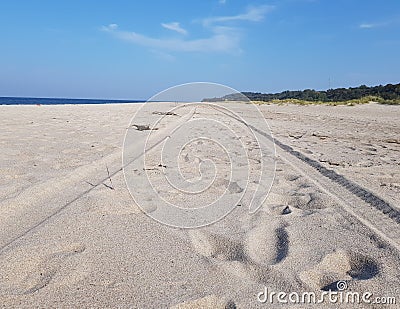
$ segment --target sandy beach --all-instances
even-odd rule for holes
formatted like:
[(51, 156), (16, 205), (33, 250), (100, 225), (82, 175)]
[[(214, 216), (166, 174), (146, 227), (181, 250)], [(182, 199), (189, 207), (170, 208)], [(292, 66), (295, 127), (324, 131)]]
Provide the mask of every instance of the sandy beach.
[[(244, 133), (236, 139), (227, 135), (217, 142), (225, 147), (219, 148), (200, 139), (202, 133), (222, 136), (212, 125), (199, 124), (195, 144), (173, 144), (182, 161), (172, 159), (158, 160), (156, 142), (145, 162), (130, 160), (133, 186), (128, 187), (124, 177), (123, 144), (126, 131), (139, 142), (151, 136), (150, 141), (172, 139), (176, 132), (168, 129), (175, 124), (207, 118), (243, 130), (231, 117), (221, 118), (213, 108), (198, 108), (166, 113), (177, 105), (157, 102), (142, 118), (130, 121), (143, 104), (35, 106), (0, 106), (2, 116), (0, 144), (0, 304), (5, 308), (72, 308), (351, 308), (399, 308), (399, 304), (331, 303), (326, 299), (323, 304), (261, 301), (266, 291), (294, 293), (314, 292), (317, 297), (329, 290), (340, 292), (371, 293), (371, 303), (382, 297), (395, 297), (400, 304), (400, 156), (400, 106), (387, 106), (373, 103), (353, 106), (332, 106), (262, 105), (258, 107), (269, 125), (275, 144), (273, 153), (258, 157), (258, 148), (272, 149), (270, 136), (254, 122), (251, 126), (261, 145), (253, 145), (253, 139)], [(167, 216), (161, 212), (161, 201), (182, 206), (188, 214), (196, 206), (192, 199), (169, 188), (163, 176), (175, 177), (171, 162), (175, 163), (189, 182), (187, 190), (194, 188), (197, 179), (214, 179), (201, 198), (205, 202), (225, 193), (228, 201), (235, 201), (225, 218), (198, 228), (171, 227), (153, 219)], [(267, 197), (255, 212), (249, 211), (245, 188), (264, 184), (263, 190)], [(233, 155), (237, 173), (229, 181), (229, 173), (215, 177), (206, 173), (214, 168), (220, 172), (226, 164), (224, 154)], [(220, 103), (228, 110), (247, 117), (252, 117), (249, 103)], [(265, 160), (276, 172), (261, 182), (252, 178)], [(243, 164), (240, 145), (251, 146), (251, 151)], [(139, 181), (145, 176), (150, 179), (157, 196), (152, 198), (150, 187)], [(157, 130), (147, 130), (144, 126), (157, 119)], [(251, 175), (241, 180), (242, 168)], [(203, 153), (203, 160), (194, 154)], [(140, 198), (134, 201), (135, 192)]]

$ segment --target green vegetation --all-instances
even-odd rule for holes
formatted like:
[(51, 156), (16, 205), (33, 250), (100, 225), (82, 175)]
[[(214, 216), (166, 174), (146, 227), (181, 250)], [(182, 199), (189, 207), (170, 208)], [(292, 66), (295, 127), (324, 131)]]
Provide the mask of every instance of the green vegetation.
[(369, 103), (374, 102), (382, 104), (400, 104), (400, 100), (385, 100), (379, 97), (373, 96), (367, 96), (359, 99), (355, 99), (346, 101), (331, 101), (327, 102), (321, 101), (310, 101), (295, 99), (278, 100), (264, 101), (253, 101), (253, 103), (260, 104), (270, 103), (275, 104), (286, 104), (288, 103), (300, 105), (317, 105), (321, 104), (334, 106), (341, 105), (346, 105), (351, 106), (359, 104), (365, 104)]
[(245, 96), (255, 103), (263, 103), (267, 102), (276, 104), (289, 103), (304, 105), (313, 104), (344, 105), (348, 105), (363, 104), (371, 102), (375, 102), (383, 104), (400, 104), (400, 84), (389, 84), (384, 86), (380, 85), (381, 86), (368, 87), (364, 85), (359, 87), (351, 88), (344, 88), (330, 89), (326, 91), (319, 91), (308, 89), (301, 91), (285, 91), (280, 93), (270, 94), (247, 92), (232, 94), (227, 95), (221, 98), (211, 98), (202, 100), (208, 102), (217, 101), (243, 101), (243, 95)]

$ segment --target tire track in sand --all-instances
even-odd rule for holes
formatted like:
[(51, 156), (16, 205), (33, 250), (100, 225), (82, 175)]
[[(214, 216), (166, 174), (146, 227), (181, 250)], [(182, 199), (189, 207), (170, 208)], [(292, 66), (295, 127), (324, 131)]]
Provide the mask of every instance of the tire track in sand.
[[(273, 138), (276, 145), (280, 148), (279, 153), (280, 157), (309, 179), (323, 191), (339, 202), (339, 206), (383, 239), (394, 248), (400, 251), (400, 231), (399, 227), (400, 221), (400, 211), (383, 199), (377, 196), (365, 188), (330, 169), (323, 166), (318, 162), (295, 150), (292, 147), (281, 142), (275, 138)], [(249, 124), (251, 128), (262, 136), (270, 140), (271, 138), (268, 134)]]
[(317, 161), (309, 157), (278, 140), (268, 133), (261, 130), (255, 126), (244, 122), (244, 121), (229, 114), (225, 113), (228, 117), (234, 118), (237, 121), (241, 122), (247, 126), (261, 137), (266, 138), (269, 142), (273, 141), (277, 147), (280, 157), (309, 179), (323, 191), (338, 201), (341, 208), (375, 233), (400, 252), (400, 231), (399, 227), (400, 221), (400, 210), (365, 188), (330, 169), (326, 168)]
[[(121, 152), (119, 151), (109, 154), (108, 156), (86, 165), (79, 167), (72, 172), (62, 177), (50, 179), (44, 182), (31, 187), (20, 193), (17, 197), (4, 200), (0, 202), (0, 225), (2, 228), (0, 231), (0, 255), (4, 253), (13, 243), (44, 224), (96, 188), (108, 182), (110, 178), (121, 172), (127, 166), (142, 156), (146, 151), (140, 147), (133, 146), (132, 149), (134, 155), (124, 164), (119, 163), (121, 159)], [(167, 127), (159, 131), (155, 134), (146, 150), (149, 151), (160, 144), (168, 138), (171, 131), (178, 125), (189, 120), (196, 110), (191, 110), (189, 114), (173, 121), (169, 122)], [(104, 173), (106, 167), (110, 169), (108, 173)], [(91, 180), (90, 184), (87, 180)]]

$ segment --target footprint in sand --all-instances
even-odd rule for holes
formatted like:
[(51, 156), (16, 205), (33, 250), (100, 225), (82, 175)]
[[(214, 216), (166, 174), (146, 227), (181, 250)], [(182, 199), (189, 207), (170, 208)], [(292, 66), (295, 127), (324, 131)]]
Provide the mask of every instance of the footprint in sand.
[(267, 266), (276, 264), (282, 261), (287, 256), (289, 248), (289, 238), (284, 225), (275, 220), (267, 224), (263, 224), (255, 227), (246, 234), (245, 247), (246, 256), (253, 262), (259, 265)]
[(196, 230), (190, 230), (189, 235), (193, 246), (198, 253), (205, 257), (210, 258), (214, 258), (219, 260), (228, 261), (245, 261), (246, 257), (244, 253), (243, 246), (241, 242), (234, 240), (230, 239), (225, 236), (210, 232), (207, 232), (203, 230), (198, 229)]
[(267, 222), (265, 218), (252, 228), (241, 231), (240, 235), (236, 234), (232, 237), (229, 235), (223, 235), (210, 231), (206, 228), (188, 231), (193, 246), (196, 251), (203, 256), (213, 261), (224, 269), (236, 276), (253, 281), (260, 282), (265, 282), (272, 272), (270, 266), (275, 265), (283, 261), (288, 254), (289, 248), (289, 237), (284, 224), (279, 221), (270, 218)]
[(88, 274), (88, 269), (83, 266), (83, 264), (74, 257), (84, 252), (86, 248), (82, 245), (78, 244), (74, 244), (57, 251), (52, 251), (46, 248), (40, 247), (22, 248), (5, 254), (0, 264), (0, 294), (22, 295), (35, 293), (50, 284), (65, 285), (70, 285), (84, 278)]
[(308, 192), (308, 186), (300, 186), (295, 190), (288, 191), (284, 190), (275, 190), (270, 193), (266, 201), (266, 204), (269, 205), (275, 214), (289, 214), (295, 210), (303, 210), (308, 211), (329, 208), (331, 205), (331, 201), (323, 194), (319, 192)]
[(329, 207), (331, 202), (322, 194), (317, 192), (304, 192), (295, 191), (290, 195), (289, 200), (289, 205), (302, 210), (309, 210), (324, 209), (328, 207)]
[(345, 281), (358, 280), (367, 280), (372, 278), (379, 274), (380, 271), (377, 262), (371, 258), (360, 254), (343, 250), (338, 250), (325, 256), (319, 264), (308, 270), (300, 273), (299, 278), (309, 287), (316, 290), (337, 290), (336, 283), (343, 280)]

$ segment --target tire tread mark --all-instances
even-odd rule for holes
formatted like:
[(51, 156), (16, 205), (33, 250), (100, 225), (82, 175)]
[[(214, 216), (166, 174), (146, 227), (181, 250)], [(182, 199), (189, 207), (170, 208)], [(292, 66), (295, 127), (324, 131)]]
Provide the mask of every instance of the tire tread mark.
[(308, 157), (300, 152), (293, 149), (292, 147), (281, 142), (275, 138), (273, 138), (264, 132), (253, 126), (249, 125), (252, 129), (272, 141), (278, 146), (282, 149), (287, 152), (306, 163), (315, 169), (321, 174), (326, 177), (335, 182), (370, 205), (379, 210), (390, 218), (397, 223), (400, 224), (400, 211), (392, 206), (387, 202), (366, 189), (362, 187), (358, 184), (350, 180), (334, 171), (327, 168), (323, 166), (317, 161)]
[(293, 149), (292, 147), (281, 142), (272, 136), (252, 125), (247, 123), (243, 120), (227, 113), (223, 111), (220, 111), (223, 113), (247, 126), (247, 127), (263, 136), (285, 151), (299, 159), (315, 169), (321, 174), (347, 190), (367, 203), (380, 211), (394, 221), (395, 223), (400, 224), (400, 211), (392, 206), (387, 202), (366, 189), (362, 187), (358, 184), (337, 173), (333, 170), (328, 169), (315, 160), (308, 157), (302, 153)]

